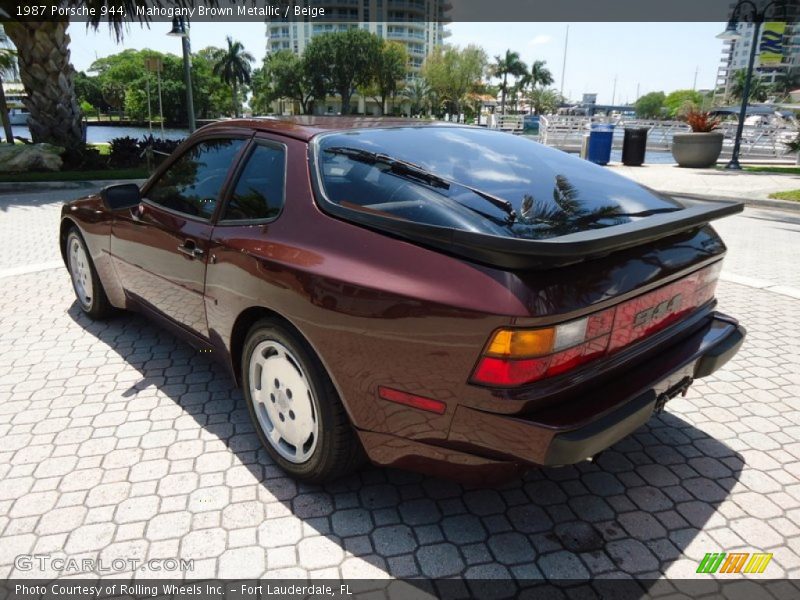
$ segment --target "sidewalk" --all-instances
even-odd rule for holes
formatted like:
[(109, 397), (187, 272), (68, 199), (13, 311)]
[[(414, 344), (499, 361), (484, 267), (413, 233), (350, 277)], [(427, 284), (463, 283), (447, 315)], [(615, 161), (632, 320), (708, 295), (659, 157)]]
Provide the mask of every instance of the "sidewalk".
[(778, 208), (789, 210), (800, 210), (800, 203), (770, 199), (768, 197), (770, 193), (800, 188), (800, 175), (727, 171), (715, 169), (687, 169), (671, 165), (645, 165), (641, 167), (630, 167), (616, 163), (608, 165), (613, 171), (659, 191), (668, 193), (744, 200), (755, 206)]

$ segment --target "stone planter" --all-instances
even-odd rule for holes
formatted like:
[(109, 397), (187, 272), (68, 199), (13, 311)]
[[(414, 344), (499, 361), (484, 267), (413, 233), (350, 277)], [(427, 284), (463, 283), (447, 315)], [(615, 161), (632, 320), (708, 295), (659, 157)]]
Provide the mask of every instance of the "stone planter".
[(705, 168), (714, 166), (721, 153), (723, 141), (723, 133), (715, 131), (703, 133), (696, 132), (688, 133), (677, 133), (673, 135), (672, 150), (673, 156), (680, 167), (695, 168)]

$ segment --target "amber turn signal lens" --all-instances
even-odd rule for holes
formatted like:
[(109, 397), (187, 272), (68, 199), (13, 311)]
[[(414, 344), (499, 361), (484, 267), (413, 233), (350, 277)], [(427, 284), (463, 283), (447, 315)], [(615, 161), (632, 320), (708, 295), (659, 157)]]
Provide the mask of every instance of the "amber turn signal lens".
[(556, 328), (544, 328), (533, 330), (499, 330), (494, 335), (487, 350), (487, 354), (492, 356), (518, 358), (523, 357), (530, 357), (546, 355), (553, 351), (556, 332)]

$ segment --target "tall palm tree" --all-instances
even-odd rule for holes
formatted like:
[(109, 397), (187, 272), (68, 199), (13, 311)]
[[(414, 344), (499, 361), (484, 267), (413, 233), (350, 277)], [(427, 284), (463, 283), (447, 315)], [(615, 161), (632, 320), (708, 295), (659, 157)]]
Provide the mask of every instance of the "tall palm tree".
[(215, 57), (215, 63), (213, 67), (213, 73), (225, 83), (231, 86), (234, 110), (236, 118), (240, 116), (240, 105), (238, 95), (239, 85), (251, 83), (251, 63), (255, 60), (252, 54), (244, 50), (242, 43), (234, 40), (231, 36), (227, 36), (227, 49), (219, 51)]
[[(33, 142), (48, 142), (64, 147), (69, 151), (81, 151), (84, 144), (84, 127), (74, 88), (75, 71), (70, 62), (68, 20), (31, 22), (18, 21), (6, 2), (0, 9), (0, 19), (8, 36), (17, 49), (20, 77), (27, 97), (25, 104), (30, 112), (28, 124)], [(119, 40), (122, 36), (124, 24), (127, 20), (149, 21), (148, 17), (136, 16), (136, 6), (165, 6), (165, 0), (92, 0), (91, 5), (96, 9), (88, 24), (96, 28), (102, 20), (107, 20)], [(52, 6), (70, 7), (86, 6), (86, 0), (38, 0), (37, 5), (45, 6), (48, 12)], [(180, 6), (194, 6), (197, 0), (180, 0)], [(216, 6), (219, 0), (204, 0), (209, 5)]]
[(5, 21), (3, 27), (16, 48), (20, 75), (26, 95), (25, 104), (29, 111), (28, 126), (33, 142), (49, 142), (63, 147), (69, 152), (80, 152), (84, 142), (84, 129), (81, 113), (74, 90), (74, 79), (75, 71), (70, 61), (68, 21), (23, 22)]
[(14, 145), (14, 139), (9, 116), (9, 112), (5, 96), (3, 85), (4, 78), (15, 78), (18, 72), (16, 58), (16, 52), (9, 48), (0, 48), (0, 120), (2, 120), (6, 143)]
[(535, 60), (532, 65), (530, 71), (530, 82), (533, 87), (541, 86), (546, 87), (552, 85), (554, 82), (554, 78), (550, 70), (545, 66), (547, 61), (539, 60)]
[(524, 76), (527, 72), (527, 66), (521, 59), (519, 53), (507, 49), (504, 56), (495, 56), (495, 61), (491, 66), (492, 75), (496, 78), (501, 79), (500, 89), (501, 91), (501, 114), (505, 114), (506, 96), (509, 89), (508, 77), (510, 76), (515, 78)]

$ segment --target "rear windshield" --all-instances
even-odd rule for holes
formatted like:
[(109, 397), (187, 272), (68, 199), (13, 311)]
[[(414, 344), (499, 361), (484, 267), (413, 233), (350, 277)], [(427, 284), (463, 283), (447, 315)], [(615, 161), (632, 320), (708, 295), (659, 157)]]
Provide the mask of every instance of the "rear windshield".
[(331, 202), (347, 208), (414, 222), (524, 239), (541, 239), (618, 225), (659, 213), (679, 210), (684, 207), (675, 201), (579, 158), (539, 144), (523, 136), (471, 127), (428, 126), (378, 129), (359, 129), (326, 134), (317, 138), (315, 156), (323, 196), (322, 203)]

